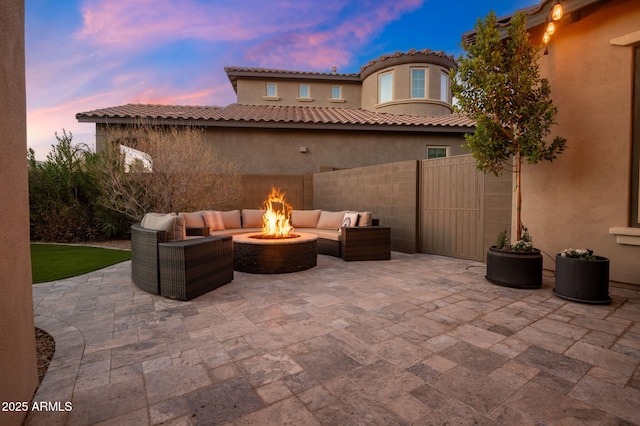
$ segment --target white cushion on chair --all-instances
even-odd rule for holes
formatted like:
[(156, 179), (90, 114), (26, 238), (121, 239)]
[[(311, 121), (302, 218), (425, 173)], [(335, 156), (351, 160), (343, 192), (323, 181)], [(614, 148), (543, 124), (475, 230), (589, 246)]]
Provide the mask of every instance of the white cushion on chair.
[(178, 216), (174, 213), (165, 214), (159, 213), (146, 213), (140, 225), (148, 229), (166, 231), (167, 241), (177, 241), (186, 239), (186, 230), (184, 217)]

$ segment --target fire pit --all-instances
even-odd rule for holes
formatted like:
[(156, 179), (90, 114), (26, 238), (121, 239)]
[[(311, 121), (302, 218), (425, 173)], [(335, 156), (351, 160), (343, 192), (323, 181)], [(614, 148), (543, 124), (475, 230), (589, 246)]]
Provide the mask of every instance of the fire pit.
[(285, 202), (284, 193), (274, 188), (265, 201), (265, 213), (263, 217), (262, 233), (258, 234), (242, 234), (233, 236), (234, 252), (234, 270), (241, 272), (271, 274), (297, 272), (317, 266), (317, 235), (305, 233), (294, 233), (289, 220), (292, 207)]
[(295, 238), (279, 239), (270, 239), (256, 238), (251, 234), (241, 234), (233, 237), (234, 251), (234, 267), (236, 271), (260, 274), (271, 274), (297, 272), (315, 267), (317, 263), (317, 236), (313, 234), (299, 233)]

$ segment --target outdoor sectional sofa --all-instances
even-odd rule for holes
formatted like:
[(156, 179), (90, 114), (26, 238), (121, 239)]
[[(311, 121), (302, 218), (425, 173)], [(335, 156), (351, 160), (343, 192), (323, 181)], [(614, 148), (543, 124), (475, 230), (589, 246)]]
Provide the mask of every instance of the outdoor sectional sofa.
[[(345, 260), (390, 260), (390, 227), (372, 226), (371, 212), (362, 212), (342, 211), (334, 212), (317, 209), (313, 210), (295, 210), (291, 212), (290, 221), (295, 231), (314, 234), (318, 236), (317, 245), (318, 253), (339, 257)], [(262, 224), (263, 210), (253, 209), (245, 209), (229, 211), (205, 211), (179, 214), (185, 219), (186, 233), (190, 236), (231, 236), (242, 233), (260, 233)]]
[[(263, 211), (254, 209), (227, 211), (205, 211), (190, 213), (171, 214), (148, 213), (140, 223), (131, 226), (132, 264), (131, 274), (133, 283), (145, 291), (180, 300), (188, 300), (227, 283), (233, 280), (233, 235), (244, 233), (261, 233)], [(390, 260), (390, 227), (371, 226), (371, 214), (367, 212), (333, 212), (318, 210), (292, 210), (291, 223), (296, 231), (318, 235), (317, 246), (318, 253), (340, 257), (345, 260)]]

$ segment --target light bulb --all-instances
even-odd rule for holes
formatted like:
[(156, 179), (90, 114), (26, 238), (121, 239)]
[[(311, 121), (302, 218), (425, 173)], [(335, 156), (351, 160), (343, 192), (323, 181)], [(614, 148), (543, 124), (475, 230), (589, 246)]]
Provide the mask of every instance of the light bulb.
[(559, 20), (562, 18), (563, 14), (563, 9), (560, 3), (558, 3), (554, 5), (552, 11), (552, 19), (555, 21)]
[(548, 23), (546, 31), (549, 35), (553, 35), (554, 34), (556, 29), (555, 25), (556, 24), (552, 21)]
[(545, 32), (542, 39), (543, 43), (548, 44), (550, 40), (551, 37), (549, 33), (547, 32)]

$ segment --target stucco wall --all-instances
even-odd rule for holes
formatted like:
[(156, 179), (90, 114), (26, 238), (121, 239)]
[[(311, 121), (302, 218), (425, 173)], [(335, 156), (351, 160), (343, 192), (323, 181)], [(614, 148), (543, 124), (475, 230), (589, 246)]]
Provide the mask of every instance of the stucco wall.
[[(570, 19), (563, 20), (549, 46), (549, 54), (541, 57), (542, 74), (550, 80), (553, 101), (558, 107), (557, 125), (553, 129), (553, 135), (562, 135), (568, 139), (567, 150), (552, 163), (543, 163), (525, 168), (523, 175), (523, 221), (532, 234), (536, 246), (553, 255), (565, 248), (590, 247), (599, 255), (611, 258), (610, 278), (615, 281), (640, 284), (640, 246), (619, 245), (609, 233), (609, 227), (624, 227), (629, 225), (631, 135), (633, 48), (629, 46), (615, 46), (610, 43), (611, 39), (640, 30), (640, 1), (612, 1), (597, 9), (591, 14), (584, 13), (581, 20), (571, 23)], [(554, 263), (545, 257), (545, 268), (555, 269)]]
[[(267, 79), (262, 80), (244, 79), (238, 79), (237, 84), (237, 104), (260, 105), (269, 105), (280, 106), (287, 105), (302, 106), (325, 107), (340, 107), (359, 108), (361, 103), (361, 96), (360, 98), (361, 87), (359, 83), (347, 83), (338, 80), (334, 82), (330, 81), (324, 82), (310, 80), (290, 81)], [(266, 92), (266, 82), (272, 82), (277, 84), (277, 96), (280, 100), (268, 100), (264, 99)], [(313, 101), (300, 101), (296, 99), (299, 95), (299, 83), (309, 84), (310, 88), (310, 97)], [(341, 86), (342, 90), (342, 98), (345, 102), (337, 102), (331, 99), (331, 89), (333, 85)]]
[(419, 162), (415, 160), (315, 174), (313, 181), (314, 208), (335, 211), (347, 210), (364, 211), (371, 211), (374, 218), (379, 219), (381, 226), (391, 226), (391, 250), (413, 253), (419, 248), (417, 210), (418, 194), (417, 181)]
[[(242, 173), (259, 174), (275, 174), (282, 173), (295, 174), (314, 173), (327, 167), (335, 169), (349, 168), (426, 158), (426, 145), (450, 146), (449, 155), (458, 155), (466, 152), (460, 147), (464, 141), (463, 134), (419, 134), (408, 132), (346, 132), (315, 130), (248, 129), (209, 128), (207, 132), (207, 138), (222, 156), (238, 164)], [(300, 153), (300, 147), (306, 147), (307, 153)]]
[[(0, 204), (3, 208), (3, 221), (7, 224), (0, 242), (0, 288), (2, 292), (0, 299), (0, 402), (17, 401), (30, 401), (37, 385), (37, 376), (30, 262), (28, 188), (26, 153), (26, 111), (24, 33), (24, 1), (0, 2), (0, 37), (3, 46), (0, 58), (0, 85), (2, 92), (0, 99), (0, 125), (2, 154), (0, 158)], [(0, 412), (0, 425), (20, 425), (26, 412)]]
[[(367, 110), (391, 113), (422, 115), (426, 116), (451, 114), (452, 109), (450, 104), (440, 101), (440, 92), (441, 84), (440, 77), (442, 73), (449, 73), (448, 69), (438, 65), (426, 63), (410, 63), (408, 64), (399, 64), (381, 69), (373, 73), (365, 78), (362, 85), (362, 108)], [(411, 72), (411, 68), (426, 68), (426, 99), (411, 99)], [(378, 91), (378, 82), (380, 74), (393, 72), (393, 101), (379, 104)]]

